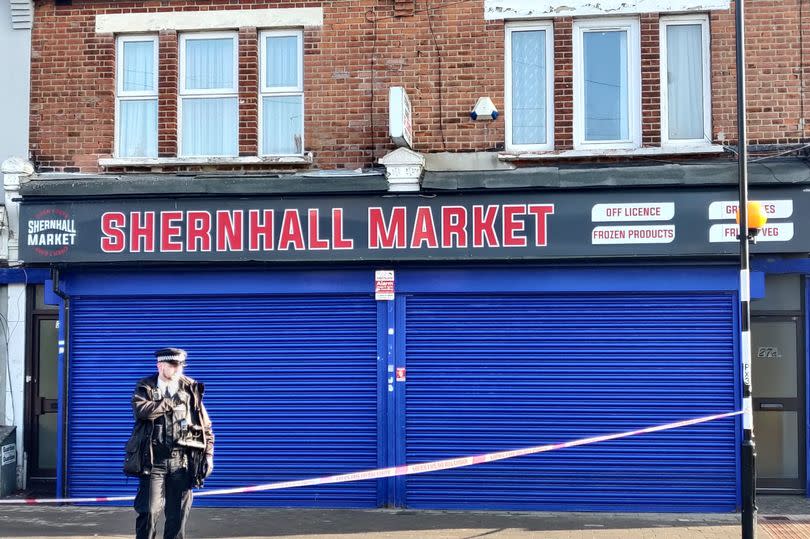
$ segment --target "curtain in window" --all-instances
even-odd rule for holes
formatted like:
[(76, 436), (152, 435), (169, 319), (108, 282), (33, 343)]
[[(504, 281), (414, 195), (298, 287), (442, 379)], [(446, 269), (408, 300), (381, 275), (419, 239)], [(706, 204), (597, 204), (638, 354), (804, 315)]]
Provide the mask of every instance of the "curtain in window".
[(238, 122), (238, 107), (237, 98), (227, 97), (223, 98), (184, 98), (182, 104), (182, 156), (232, 156), (238, 154), (237, 130)]
[(119, 105), (119, 134), (118, 153), (119, 157), (157, 157), (157, 99), (147, 99), (145, 100), (120, 100)]
[[(182, 140), (181, 151), (183, 156), (225, 156), (238, 154), (238, 100), (236, 96), (216, 97), (187, 97), (182, 98)], [(231, 38), (222, 38), (192, 39), (185, 40), (185, 90), (210, 90), (214, 93), (236, 93), (234, 77), (234, 51), (235, 41)]]
[(302, 143), (303, 121), (303, 96), (298, 95), (294, 96), (263, 96), (262, 154), (266, 155), (287, 154), (300, 154), (303, 150)]
[(698, 23), (687, 25), (667, 25), (667, 55), (668, 135), (670, 139), (704, 139), (702, 27)]
[(585, 141), (616, 141), (629, 139), (629, 105), (627, 31), (590, 31), (583, 34), (584, 63)]
[(123, 73), (119, 74), (122, 81), (122, 90), (126, 92), (131, 91), (154, 91), (154, 48), (154, 41), (125, 41), (123, 44), (123, 60), (122, 65)]
[(185, 44), (185, 88), (190, 90), (197, 89), (224, 89), (231, 90), (235, 87), (233, 78), (234, 72), (234, 40), (230, 38), (222, 38), (220, 39), (186, 39)]
[(512, 103), (511, 108), (512, 144), (543, 144), (547, 143), (546, 112), (546, 32), (542, 30), (535, 31), (516, 31), (511, 34)]
[(270, 87), (298, 87), (298, 36), (267, 36), (266, 41), (266, 79), (265, 86)]

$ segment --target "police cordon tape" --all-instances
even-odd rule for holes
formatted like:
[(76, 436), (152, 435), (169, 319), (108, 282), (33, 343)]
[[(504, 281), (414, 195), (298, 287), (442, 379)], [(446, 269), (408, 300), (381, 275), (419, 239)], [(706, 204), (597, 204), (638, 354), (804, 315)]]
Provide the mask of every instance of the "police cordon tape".
[[(561, 449), (574, 447), (689, 426), (740, 415), (744, 411), (734, 411), (675, 422), (618, 433), (595, 436), (572, 441), (497, 452), (473, 456), (455, 458), (429, 462), (356, 472), (323, 477), (222, 489), (195, 491), (194, 496), (213, 496), (256, 492), (375, 479), (417, 474), (464, 467)], [(0, 500), (0, 505), (26, 505), (72, 503), (94, 503), (128, 501), (134, 500), (136, 496), (115, 496), (109, 497), (64, 498), (42, 499), (20, 499)]]

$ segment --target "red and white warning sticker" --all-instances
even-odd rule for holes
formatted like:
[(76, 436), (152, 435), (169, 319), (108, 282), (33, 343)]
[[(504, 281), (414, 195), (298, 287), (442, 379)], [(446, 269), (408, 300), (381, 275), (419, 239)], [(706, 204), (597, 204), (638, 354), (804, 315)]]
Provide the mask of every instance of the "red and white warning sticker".
[[(376, 479), (424, 473), (463, 467), (556, 450), (609, 441), (639, 435), (685, 427), (740, 415), (743, 411), (735, 411), (706, 416), (629, 431), (583, 438), (571, 441), (450, 459), (378, 469), (300, 480), (270, 483), (250, 486), (196, 491), (194, 496), (214, 496), (245, 493)], [(71, 503), (97, 503), (135, 500), (135, 496), (116, 496), (111, 497), (60, 498), (44, 499), (18, 499), (0, 500), (0, 505), (25, 505)]]

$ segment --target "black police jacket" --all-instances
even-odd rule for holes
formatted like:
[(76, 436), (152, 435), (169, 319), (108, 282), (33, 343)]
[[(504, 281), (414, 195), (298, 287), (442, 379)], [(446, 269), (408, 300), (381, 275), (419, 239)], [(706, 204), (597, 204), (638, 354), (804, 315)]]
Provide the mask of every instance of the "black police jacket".
[[(173, 408), (171, 399), (160, 396), (157, 391), (158, 374), (140, 380), (137, 384), (131, 399), (135, 423), (132, 434), (125, 447), (124, 473), (131, 476), (148, 476), (154, 461), (152, 438), (156, 420)], [(214, 436), (210, 419), (203, 403), (204, 385), (184, 375), (179, 381), (180, 387), (190, 394), (189, 411), (189, 426), (186, 436), (182, 439), (175, 442), (179, 445), (187, 447), (189, 451), (192, 476), (192, 486), (201, 487), (204, 480), (211, 472), (207, 464), (207, 457), (213, 457)]]

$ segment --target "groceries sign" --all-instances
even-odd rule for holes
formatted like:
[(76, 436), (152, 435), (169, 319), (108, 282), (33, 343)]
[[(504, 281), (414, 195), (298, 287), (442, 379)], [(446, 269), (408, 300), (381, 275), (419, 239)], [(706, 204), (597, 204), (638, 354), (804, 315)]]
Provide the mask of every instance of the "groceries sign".
[[(23, 203), (21, 210), (21, 257), (28, 263), (59, 262), (153, 261), (460, 260), (536, 259), (623, 256), (717, 255), (737, 253), (733, 192), (717, 191), (682, 192), (643, 190), (614, 192), (469, 194), (414, 196), (279, 198), (195, 198)], [(762, 201), (770, 220), (753, 252), (810, 252), (810, 238), (795, 220), (810, 213), (804, 192), (774, 190), (751, 194), (753, 199)]]

